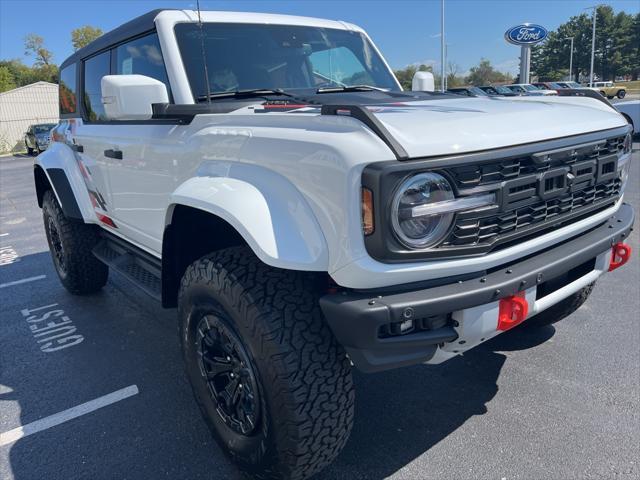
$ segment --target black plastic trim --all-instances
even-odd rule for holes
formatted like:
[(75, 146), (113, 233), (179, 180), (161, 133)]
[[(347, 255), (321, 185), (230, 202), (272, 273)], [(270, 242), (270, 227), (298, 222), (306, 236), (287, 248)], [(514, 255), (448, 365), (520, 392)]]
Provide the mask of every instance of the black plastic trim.
[(321, 115), (339, 115), (350, 116), (360, 121), (370, 128), (390, 149), (398, 160), (407, 160), (409, 156), (402, 146), (392, 135), (381, 122), (366, 106), (353, 104), (324, 104), (321, 108)]
[(491, 270), (477, 272), (474, 278), (425, 289), (415, 289), (398, 293), (397, 286), (387, 295), (379, 289), (375, 292), (347, 291), (326, 295), (320, 299), (320, 305), (327, 321), (338, 341), (345, 347), (356, 367), (365, 372), (377, 371), (425, 361), (432, 357), (438, 343), (455, 339), (449, 326), (437, 330), (386, 338), (377, 338), (380, 325), (406, 320), (405, 311), (410, 308), (412, 319), (444, 314), (489, 303), (553, 279), (607, 251), (614, 243), (624, 240), (631, 230), (634, 219), (634, 210), (627, 204), (623, 204), (617, 213), (599, 226), (570, 240), (521, 260)]
[(48, 168), (46, 170), (53, 188), (61, 204), (61, 207), (66, 217), (71, 219), (83, 221), (83, 216), (76, 200), (68, 179), (64, 170), (57, 168)]

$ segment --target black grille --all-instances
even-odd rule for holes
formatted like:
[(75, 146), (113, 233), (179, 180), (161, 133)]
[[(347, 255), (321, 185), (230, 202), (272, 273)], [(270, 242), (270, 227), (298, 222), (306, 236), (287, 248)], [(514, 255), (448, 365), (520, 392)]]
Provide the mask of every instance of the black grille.
[(463, 189), (514, 179), (522, 175), (537, 173), (560, 166), (569, 165), (582, 161), (591, 160), (610, 154), (616, 154), (623, 151), (624, 136), (617, 136), (612, 138), (576, 147), (548, 153), (544, 152), (538, 155), (548, 155), (549, 161), (542, 162), (534, 160), (535, 155), (530, 155), (508, 159), (498, 162), (489, 162), (481, 164), (460, 166), (447, 169), (453, 177), (458, 188)]
[[(540, 201), (511, 211), (482, 218), (476, 218), (458, 219), (451, 233), (442, 246), (487, 245), (493, 243), (501, 236), (522, 230), (533, 225), (573, 215), (576, 221), (579, 217), (579, 213), (586, 210), (590, 207), (596, 207), (606, 208), (612, 204), (620, 191), (620, 179), (615, 179), (604, 184), (593, 186), (581, 191), (563, 195), (557, 198), (545, 201)], [(540, 230), (535, 230), (538, 235)]]
[[(441, 250), (471, 247), (499, 248), (510, 240), (543, 233), (547, 229), (579, 220), (584, 215), (605, 209), (613, 204), (619, 196), (621, 184), (615, 171), (615, 158), (623, 151), (624, 135), (551, 151), (545, 151), (495, 162), (451, 167), (446, 170), (452, 178), (460, 191), (471, 188), (495, 185), (497, 189), (500, 182), (507, 182), (498, 194), (505, 198), (506, 194), (515, 200), (506, 200), (497, 208), (458, 215), (450, 234), (440, 246)], [(573, 186), (564, 186), (565, 171), (573, 176)], [(557, 181), (563, 194), (553, 196)], [(548, 196), (542, 192), (552, 192)]]

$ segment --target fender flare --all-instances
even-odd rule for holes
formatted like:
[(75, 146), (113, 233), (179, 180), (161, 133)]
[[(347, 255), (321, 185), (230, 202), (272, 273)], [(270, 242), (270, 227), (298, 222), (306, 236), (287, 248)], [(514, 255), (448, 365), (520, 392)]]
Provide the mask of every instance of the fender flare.
[(257, 165), (219, 161), (207, 161), (202, 164), (194, 176), (180, 185), (170, 197), (164, 226), (171, 224), (174, 208), (179, 205), (200, 209), (225, 220), (239, 233), (260, 260), (269, 265), (285, 269), (313, 271), (328, 271), (328, 250), (326, 240), (314, 213), (301, 193), (288, 179), (272, 171)]
[(87, 189), (73, 152), (69, 147), (59, 142), (52, 142), (49, 148), (34, 160), (34, 174), (38, 196), (40, 204), (41, 194), (38, 183), (37, 173), (39, 168), (44, 173), (65, 215), (69, 218), (89, 223), (95, 223), (95, 215)]

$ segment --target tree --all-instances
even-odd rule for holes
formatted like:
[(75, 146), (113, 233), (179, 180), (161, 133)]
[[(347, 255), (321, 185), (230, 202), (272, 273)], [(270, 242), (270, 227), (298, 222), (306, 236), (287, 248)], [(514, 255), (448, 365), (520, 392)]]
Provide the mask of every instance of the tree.
[(44, 39), (40, 36), (34, 33), (30, 33), (25, 38), (25, 55), (35, 55), (35, 65), (37, 66), (50, 65), (53, 56), (52, 52), (45, 48), (44, 43)]
[(88, 25), (86, 25), (72, 30), (71, 34), (72, 44), (75, 51), (76, 51), (82, 48), (98, 38), (103, 34), (103, 31), (99, 28)]
[(58, 71), (58, 67), (54, 64), (30, 67), (26, 65), (19, 59), (14, 59), (12, 60), (0, 60), (0, 68), (5, 67), (11, 74), (15, 84), (18, 87), (30, 84), (40, 80), (55, 83), (57, 83)]
[[(594, 65), (594, 73), (597, 78), (605, 80), (612, 80), (619, 76), (630, 76), (635, 79), (640, 73), (640, 14), (630, 15), (624, 12), (615, 13), (610, 6), (602, 5), (597, 8), (596, 35)], [(572, 17), (555, 31), (550, 31), (546, 41), (532, 48), (532, 75), (537, 76), (540, 81), (551, 81), (566, 78), (570, 55), (570, 43), (567, 38), (574, 37), (573, 71), (569, 73), (572, 80), (589, 77), (591, 61), (592, 16), (586, 13)]]
[(470, 73), (466, 78), (466, 82), (469, 84), (478, 86), (503, 82), (511, 82), (513, 78), (509, 75), (496, 70), (495, 70), (488, 59), (482, 58), (477, 66), (475, 66), (470, 69)]
[(15, 80), (9, 68), (4, 65), (0, 65), (0, 93), (6, 91), (16, 88)]
[(462, 85), (464, 82), (464, 78), (458, 76), (459, 68), (457, 64), (452, 62), (448, 62), (447, 67), (448, 72), (446, 78), (448, 87), (454, 87)]

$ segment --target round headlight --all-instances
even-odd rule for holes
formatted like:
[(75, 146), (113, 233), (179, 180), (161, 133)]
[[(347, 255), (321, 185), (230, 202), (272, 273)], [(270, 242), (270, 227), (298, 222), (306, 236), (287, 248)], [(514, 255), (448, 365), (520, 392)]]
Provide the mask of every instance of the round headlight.
[(452, 200), (454, 196), (450, 183), (442, 176), (435, 173), (422, 173), (411, 177), (404, 181), (396, 191), (392, 204), (392, 210), (391, 214), (393, 229), (399, 241), (404, 245), (413, 249), (429, 247), (437, 243), (447, 232), (453, 220), (454, 213), (420, 214), (418, 207), (433, 203)]

